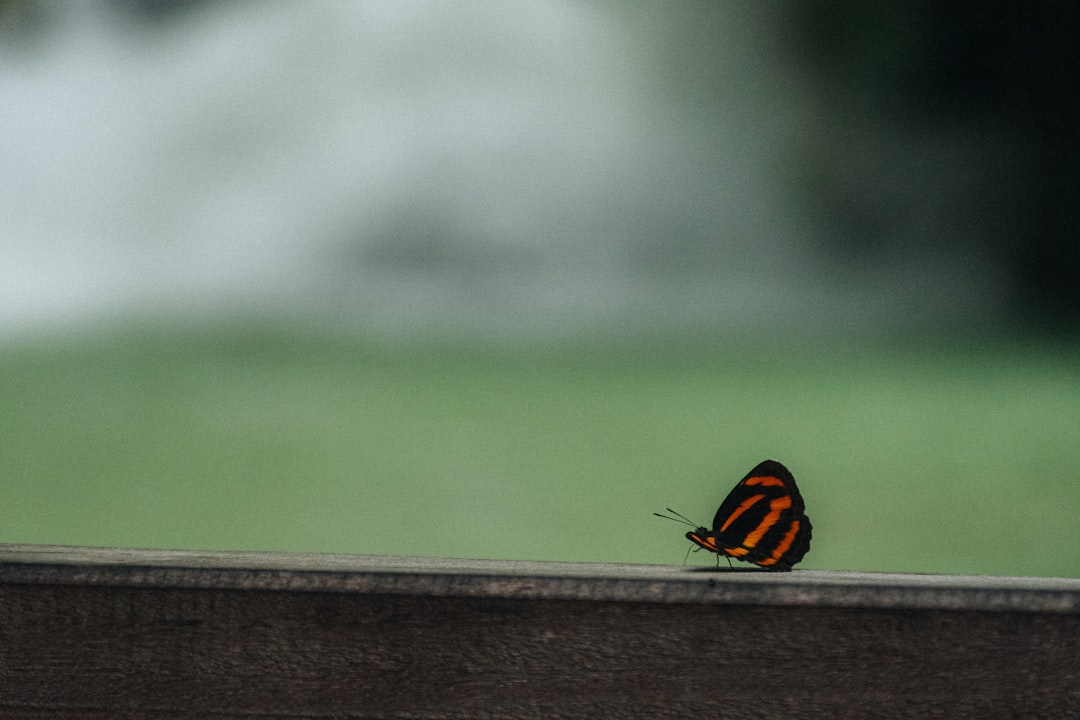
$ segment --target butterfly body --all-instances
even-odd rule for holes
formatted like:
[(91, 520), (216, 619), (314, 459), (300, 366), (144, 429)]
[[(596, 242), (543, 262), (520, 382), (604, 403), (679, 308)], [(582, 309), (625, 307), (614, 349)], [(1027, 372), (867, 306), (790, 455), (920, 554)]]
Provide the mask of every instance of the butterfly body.
[(714, 518), (712, 530), (700, 526), (686, 534), (687, 539), (703, 549), (728, 557), (752, 563), (769, 570), (786, 571), (801, 560), (809, 550), (813, 527), (805, 512), (805, 506), (791, 473), (779, 462), (767, 460), (758, 465), (740, 481), (721, 504)]

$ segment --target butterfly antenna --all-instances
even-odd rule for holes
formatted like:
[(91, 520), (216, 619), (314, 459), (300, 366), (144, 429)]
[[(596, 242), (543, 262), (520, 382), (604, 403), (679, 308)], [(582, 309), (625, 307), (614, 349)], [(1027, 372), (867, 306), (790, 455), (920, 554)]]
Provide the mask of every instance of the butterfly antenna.
[(655, 515), (662, 518), (671, 520), (682, 523), (694, 528), (700, 527), (699, 525), (691, 521), (684, 516), (670, 508), (666, 508), (668, 512), (676, 517), (673, 517), (659, 513), (652, 513)]

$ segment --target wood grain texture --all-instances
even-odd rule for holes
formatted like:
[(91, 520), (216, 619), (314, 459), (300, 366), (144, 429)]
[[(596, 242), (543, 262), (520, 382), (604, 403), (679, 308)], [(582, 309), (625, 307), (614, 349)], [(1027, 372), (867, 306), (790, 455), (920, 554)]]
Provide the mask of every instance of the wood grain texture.
[(201, 553), (0, 546), (0, 716), (7, 718), (201, 717), (470, 718), (784, 718), (1080, 717), (1080, 582), (1071, 580), (824, 573), (697, 572), (682, 568), (337, 556)]

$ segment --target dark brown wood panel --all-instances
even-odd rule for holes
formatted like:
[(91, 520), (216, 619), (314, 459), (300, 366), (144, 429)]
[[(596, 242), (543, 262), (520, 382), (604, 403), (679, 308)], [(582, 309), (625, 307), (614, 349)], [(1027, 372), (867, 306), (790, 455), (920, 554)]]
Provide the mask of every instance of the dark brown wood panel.
[[(409, 570), (381, 570), (362, 581), (327, 557), (311, 556), (309, 574), (293, 555), (248, 562), (201, 553), (199, 564), (180, 553), (170, 565), (134, 550), (119, 563), (113, 551), (72, 551), (83, 560), (35, 562), (0, 549), (0, 718), (60, 717), (593, 718), (1059, 718), (1080, 716), (1080, 614), (1060, 596), (1047, 608), (1048, 593), (1080, 593), (1074, 581), (985, 580), (982, 595), (963, 577), (933, 585), (967, 589), (975, 609), (955, 608), (956, 601), (926, 602), (825, 603), (812, 576), (702, 573), (647, 567), (606, 572), (582, 566), (572, 583), (594, 584), (593, 593), (563, 587), (558, 598), (544, 582), (567, 578), (540, 562), (524, 569), (439, 561), (408, 560)], [(770, 603), (732, 602), (724, 592), (702, 601), (699, 590), (729, 583), (758, 589)], [(647, 584), (671, 582), (675, 587), (637, 600), (617, 588), (630, 577)], [(1034, 608), (1006, 608), (985, 593), (1019, 592), (1026, 583)], [(920, 584), (906, 590), (890, 575), (877, 591), (917, 599)], [(788, 603), (770, 595), (773, 581), (788, 589)], [(870, 578), (856, 583), (867, 597), (874, 597)], [(480, 592), (471, 578), (490, 579), (489, 592)], [(804, 583), (810, 603), (789, 590)], [(440, 592), (430, 590), (438, 577), (445, 581)], [(833, 585), (854, 581), (840, 573)], [(360, 588), (381, 579), (382, 589)]]

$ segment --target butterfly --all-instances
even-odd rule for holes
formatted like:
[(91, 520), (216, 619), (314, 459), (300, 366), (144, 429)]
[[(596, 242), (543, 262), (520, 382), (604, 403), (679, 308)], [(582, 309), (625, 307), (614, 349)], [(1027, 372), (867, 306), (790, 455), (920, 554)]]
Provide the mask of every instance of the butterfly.
[(783, 464), (773, 460), (766, 460), (755, 467), (733, 489), (717, 510), (711, 530), (698, 526), (680, 514), (668, 508), (675, 517), (654, 513), (655, 515), (687, 524), (696, 529), (685, 534), (688, 539), (701, 548), (717, 554), (717, 564), (721, 556), (750, 562), (769, 570), (788, 571), (803, 558), (810, 548), (812, 526), (793, 476)]

